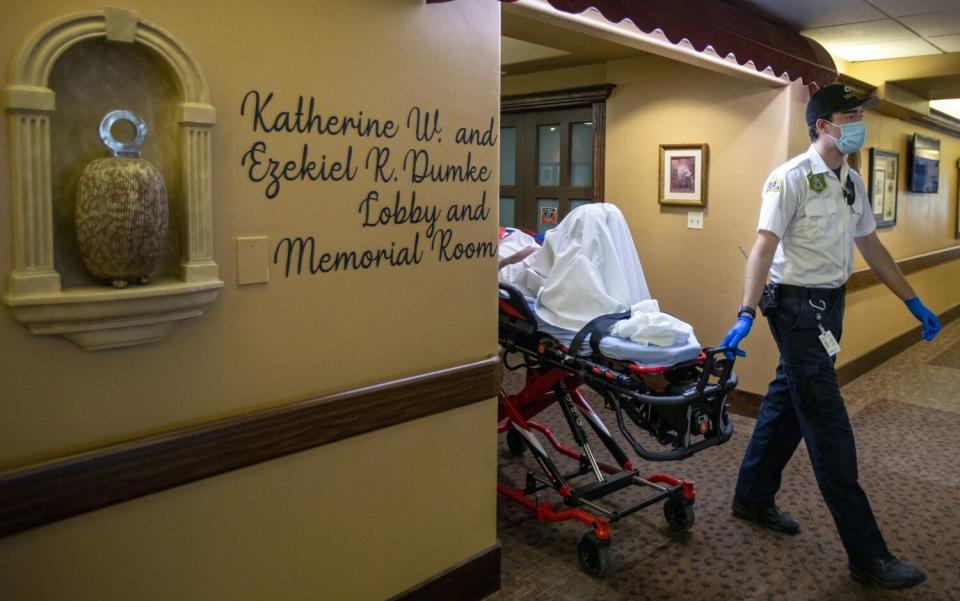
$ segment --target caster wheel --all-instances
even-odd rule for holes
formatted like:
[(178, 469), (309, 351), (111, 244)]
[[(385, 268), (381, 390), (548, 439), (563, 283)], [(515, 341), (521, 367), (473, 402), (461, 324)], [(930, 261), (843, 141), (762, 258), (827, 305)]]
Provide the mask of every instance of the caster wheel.
[(598, 541), (594, 532), (591, 531), (583, 535), (578, 543), (577, 552), (578, 557), (581, 567), (584, 571), (592, 576), (599, 578), (605, 575), (609, 567), (610, 558), (609, 541)]
[(664, 514), (667, 522), (671, 529), (677, 532), (684, 532), (690, 529), (695, 523), (695, 516), (692, 502), (688, 503), (679, 497), (670, 497), (664, 504)]
[(511, 429), (506, 432), (507, 445), (512, 455), (516, 457), (522, 456), (526, 450), (526, 444), (522, 435), (520, 435), (515, 429)]

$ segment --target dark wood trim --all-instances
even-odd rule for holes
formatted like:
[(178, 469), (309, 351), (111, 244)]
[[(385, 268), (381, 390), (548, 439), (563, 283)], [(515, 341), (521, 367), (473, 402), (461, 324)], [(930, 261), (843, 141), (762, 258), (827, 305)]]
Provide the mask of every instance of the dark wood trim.
[(393, 597), (387, 601), (481, 601), (500, 591), (501, 567), (501, 548), (499, 544), (484, 551), (416, 586)]
[[(845, 364), (837, 369), (837, 375), (840, 386), (844, 385), (852, 381), (915, 344), (920, 340), (921, 327), (918, 326), (877, 347), (864, 355)], [(960, 317), (960, 305), (957, 305), (939, 315), (942, 327)]]
[(599, 102), (606, 102), (616, 84), (602, 84), (600, 85), (526, 94), (505, 96), (501, 98), (500, 107), (501, 113), (510, 113), (573, 108), (581, 106), (590, 106)]
[[(604, 201), (606, 117), (605, 103), (616, 86), (612, 83), (592, 86), (501, 97), (501, 126), (517, 127), (517, 174), (513, 194), (507, 194), (502, 186), (500, 195), (514, 198), (517, 208), (514, 221), (518, 227), (530, 227), (536, 224), (536, 197), (555, 198), (559, 200), (561, 214), (567, 214), (571, 198)], [(521, 163), (536, 165), (536, 139), (531, 140), (528, 125), (531, 119), (540, 119), (544, 111), (565, 111), (579, 108), (590, 108), (592, 114), (588, 117), (594, 123), (593, 178), (592, 186), (586, 189), (567, 187), (546, 193), (536, 184), (536, 169), (526, 170), (519, 168)], [(561, 149), (563, 153), (569, 152), (568, 132), (564, 131)], [(569, 161), (562, 160), (561, 164), (569, 165)]]
[(759, 412), (759, 408), (763, 398), (763, 395), (738, 389), (735, 389), (728, 394), (728, 400), (729, 404), (728, 409), (731, 413), (747, 417), (756, 418)]
[[(905, 275), (925, 269), (960, 258), (960, 246), (955, 246), (896, 261), (897, 265)], [(879, 279), (871, 269), (867, 268), (853, 273), (846, 284), (847, 293), (879, 283)]]
[[(581, 106), (567, 109), (501, 114), (501, 127), (515, 128), (517, 135), (516, 162), (516, 178), (513, 186), (500, 185), (500, 197), (513, 197), (516, 203), (515, 220), (516, 227), (536, 230), (538, 226), (537, 199), (557, 199), (560, 218), (569, 213), (571, 200), (594, 200), (595, 184), (580, 186), (571, 186), (571, 126), (576, 123), (591, 122), (595, 113), (595, 108)], [(539, 126), (557, 125), (560, 134), (559, 147), (560, 178), (556, 185), (541, 185), (539, 181), (538, 154)], [(596, 149), (597, 130), (594, 126), (592, 154)]]
[[(872, 351), (837, 368), (837, 376), (840, 386), (847, 384), (891, 358), (902, 352), (920, 340), (921, 327), (918, 326), (877, 347)], [(735, 388), (728, 396), (730, 413), (755, 418), (764, 395)], [(960, 317), (960, 304), (938, 315), (943, 327)]]
[(0, 537), (205, 478), (375, 430), (496, 397), (501, 379), (497, 356), (476, 362), (211, 422), (10, 471), (0, 474)]
[(921, 115), (917, 117), (906, 119), (916, 124), (956, 138), (960, 138), (960, 127), (957, 120), (953, 119), (948, 116), (932, 110), (930, 115)]
[(605, 189), (605, 154), (606, 120), (606, 102), (594, 102), (593, 107), (594, 139), (593, 162), (593, 199), (596, 201), (604, 201)]

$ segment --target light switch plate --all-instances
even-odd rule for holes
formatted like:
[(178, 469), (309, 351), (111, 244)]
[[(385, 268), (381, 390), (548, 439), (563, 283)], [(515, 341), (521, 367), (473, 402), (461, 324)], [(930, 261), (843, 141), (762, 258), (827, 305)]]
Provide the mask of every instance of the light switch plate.
[(237, 237), (237, 269), (238, 285), (269, 283), (269, 262), (268, 239), (265, 235), (261, 237)]
[(688, 229), (703, 229), (703, 219), (704, 213), (701, 211), (692, 211), (688, 213), (688, 221), (687, 225)]

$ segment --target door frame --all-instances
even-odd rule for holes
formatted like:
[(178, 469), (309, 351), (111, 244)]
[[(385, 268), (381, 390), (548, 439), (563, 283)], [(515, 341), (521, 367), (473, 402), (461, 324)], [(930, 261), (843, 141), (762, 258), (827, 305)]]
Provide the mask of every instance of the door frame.
[(594, 126), (593, 159), (593, 200), (604, 202), (604, 181), (606, 102), (616, 85), (611, 83), (599, 85), (517, 95), (502, 96), (501, 100), (500, 113), (505, 114), (587, 107), (591, 107)]

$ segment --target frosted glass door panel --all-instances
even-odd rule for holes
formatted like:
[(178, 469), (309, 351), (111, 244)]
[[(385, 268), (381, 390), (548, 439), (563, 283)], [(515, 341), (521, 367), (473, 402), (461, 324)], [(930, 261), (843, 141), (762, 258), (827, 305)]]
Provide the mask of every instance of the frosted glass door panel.
[(500, 133), (500, 185), (515, 185), (516, 181), (516, 128), (510, 127), (508, 128), (501, 128)]
[(499, 227), (516, 227), (515, 222), (516, 203), (514, 198), (504, 197), (500, 197), (499, 202)]
[(545, 186), (555, 186), (560, 185), (560, 140), (561, 134), (560, 127), (556, 125), (540, 125), (538, 129), (538, 185)]
[(571, 125), (571, 186), (592, 186), (593, 150), (593, 126), (591, 122), (585, 123), (575, 123)]

